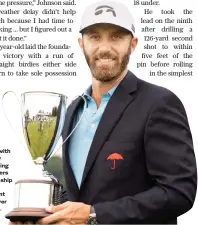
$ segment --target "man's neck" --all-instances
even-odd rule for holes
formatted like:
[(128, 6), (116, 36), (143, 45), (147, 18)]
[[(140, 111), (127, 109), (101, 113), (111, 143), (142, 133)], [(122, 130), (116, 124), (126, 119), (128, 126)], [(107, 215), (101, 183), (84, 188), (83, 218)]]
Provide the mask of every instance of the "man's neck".
[(91, 95), (94, 100), (95, 100), (97, 107), (98, 108), (100, 104), (102, 96), (102, 95), (106, 93), (121, 82), (126, 75), (128, 70), (129, 69), (125, 69), (121, 75), (115, 80), (109, 82), (105, 82), (97, 81), (93, 76), (92, 79), (92, 91)]

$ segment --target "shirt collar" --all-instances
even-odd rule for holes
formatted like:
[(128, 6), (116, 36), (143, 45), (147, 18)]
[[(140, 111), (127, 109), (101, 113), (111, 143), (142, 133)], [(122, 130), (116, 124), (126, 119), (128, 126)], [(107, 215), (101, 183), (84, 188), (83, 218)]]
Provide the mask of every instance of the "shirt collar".
[[(90, 85), (85, 91), (83, 94), (83, 96), (86, 96), (89, 100), (91, 96), (92, 86)], [(108, 95), (112, 96), (119, 84), (117, 84), (117, 85), (113, 87), (106, 93), (105, 94), (105, 95), (109, 94)]]
[[(91, 96), (92, 86), (90, 85), (85, 91), (83, 94), (83, 95), (85, 99), (85, 106), (87, 109), (88, 105), (88, 102), (92, 100), (93, 100)], [(103, 98), (108, 98), (109, 100), (111, 96), (112, 96), (119, 84), (117, 84), (117, 85), (110, 89), (107, 93), (103, 94)]]
[(108, 91), (108, 95), (109, 93), (111, 97), (112, 96), (119, 84), (118, 84), (112, 88)]

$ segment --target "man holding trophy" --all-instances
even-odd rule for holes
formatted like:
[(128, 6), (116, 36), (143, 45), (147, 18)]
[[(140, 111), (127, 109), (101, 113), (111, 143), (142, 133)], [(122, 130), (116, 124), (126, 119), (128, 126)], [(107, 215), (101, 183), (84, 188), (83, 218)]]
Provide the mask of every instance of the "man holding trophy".
[(81, 119), (79, 125), (63, 147), (63, 165), (65, 178), (67, 185), (67, 201), (61, 204), (49, 206), (46, 210), (49, 215), (39, 220), (38, 224), (83, 224), (87, 223), (94, 224), (99, 223), (114, 224), (177, 224), (177, 217), (191, 209), (195, 199), (197, 183), (197, 173), (192, 138), (185, 110), (180, 100), (169, 90), (146, 82), (138, 78), (127, 69), (130, 57), (137, 45), (138, 40), (135, 36), (135, 27), (132, 16), (128, 9), (122, 3), (111, 1), (102, 1), (93, 4), (86, 8), (82, 18), (80, 30), (82, 36), (79, 40), (79, 44), (84, 54), (92, 74), (92, 84), (83, 94), (84, 102), (81, 96), (73, 101), (67, 111), (62, 134), (64, 141)]

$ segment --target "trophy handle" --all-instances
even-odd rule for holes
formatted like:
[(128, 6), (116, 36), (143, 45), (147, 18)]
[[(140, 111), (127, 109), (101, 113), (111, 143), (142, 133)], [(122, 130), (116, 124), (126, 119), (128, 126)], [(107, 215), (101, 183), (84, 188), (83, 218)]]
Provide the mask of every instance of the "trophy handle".
[(7, 120), (7, 121), (11, 128), (14, 134), (18, 137), (17, 139), (26, 151), (26, 148), (23, 143), (21, 139), (14, 128), (13, 128), (12, 124), (9, 119), (6, 113), (4, 105), (4, 99), (7, 94), (12, 93), (14, 95), (18, 102), (20, 106), (21, 114), (22, 117), (23, 109), (22, 105), (18, 97), (17, 98), (17, 94), (13, 91), (8, 91), (4, 93), (1, 100), (3, 112), (5, 117)]
[[(56, 152), (60, 150), (60, 149), (63, 145), (70, 137), (79, 125), (85, 113), (85, 109), (84, 107), (83, 112), (79, 120), (73, 129), (67, 137), (56, 150), (51, 153), (47, 159), (46, 157), (46, 161), (53, 156)], [(81, 97), (83, 100), (85, 104), (86, 102), (86, 101), (84, 97), (85, 96), (78, 95), (80, 96), (75, 97), (74, 99), (78, 97)]]

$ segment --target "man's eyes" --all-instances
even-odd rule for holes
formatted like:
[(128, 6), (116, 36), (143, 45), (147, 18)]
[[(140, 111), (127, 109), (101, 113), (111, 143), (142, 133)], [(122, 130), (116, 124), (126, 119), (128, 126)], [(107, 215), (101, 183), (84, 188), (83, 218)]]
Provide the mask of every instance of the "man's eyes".
[(99, 39), (100, 37), (100, 36), (96, 34), (91, 34), (93, 35), (89, 35), (90, 39)]
[(114, 39), (119, 39), (117, 40), (122, 39), (123, 35), (119, 34), (116, 34), (112, 35), (113, 40)]
[[(114, 40), (120, 40), (124, 37), (123, 36), (122, 34), (112, 34), (109, 38), (109, 39)], [(103, 38), (98, 34), (91, 34), (90, 33), (89, 38), (95, 40), (100, 40), (98, 39)]]

